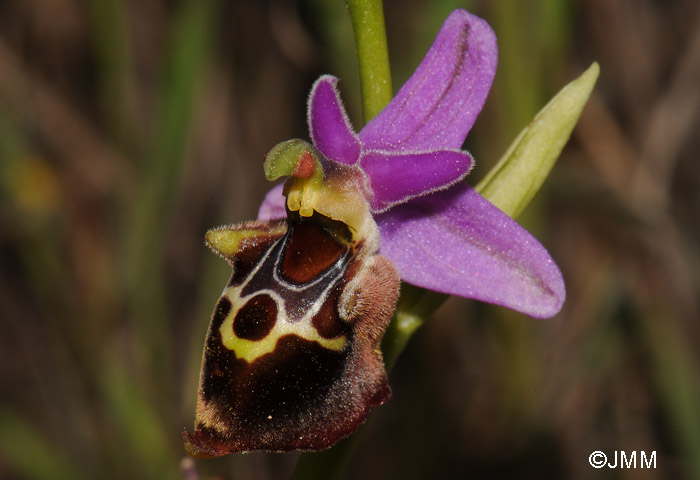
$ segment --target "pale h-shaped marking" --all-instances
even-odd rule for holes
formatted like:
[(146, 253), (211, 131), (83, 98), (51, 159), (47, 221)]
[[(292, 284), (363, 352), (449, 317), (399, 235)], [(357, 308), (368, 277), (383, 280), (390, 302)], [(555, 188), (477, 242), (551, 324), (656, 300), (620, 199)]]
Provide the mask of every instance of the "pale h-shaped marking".
[[(258, 291), (245, 297), (240, 297), (240, 293), (245, 284), (239, 286), (226, 288), (222, 296), (231, 301), (232, 307), (219, 329), (223, 345), (234, 352), (237, 358), (241, 358), (250, 363), (264, 355), (274, 351), (278, 341), (284, 335), (292, 334), (304, 339), (315, 342), (327, 349), (341, 352), (347, 341), (346, 334), (332, 339), (327, 339), (321, 336), (311, 322), (312, 318), (320, 309), (327, 297), (328, 290), (319, 297), (300, 320), (293, 322), (286, 321), (286, 312), (282, 298), (275, 291), (266, 289)], [(259, 340), (242, 339), (235, 334), (233, 327), (233, 323), (237, 314), (247, 301), (260, 294), (269, 295), (277, 305), (277, 317), (271, 331), (263, 338)]]

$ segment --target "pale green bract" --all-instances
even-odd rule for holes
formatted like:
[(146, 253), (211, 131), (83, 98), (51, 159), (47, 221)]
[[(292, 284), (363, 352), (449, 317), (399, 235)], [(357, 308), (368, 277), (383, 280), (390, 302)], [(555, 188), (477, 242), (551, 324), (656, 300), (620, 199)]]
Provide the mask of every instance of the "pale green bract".
[(595, 61), (582, 75), (564, 87), (533, 119), (530, 123), (516, 138), (496, 165), (476, 187), (483, 196), (511, 217), (517, 217), (526, 207), (540, 188), (551, 170), (568, 140), (590, 96), (599, 74), (599, 65)]

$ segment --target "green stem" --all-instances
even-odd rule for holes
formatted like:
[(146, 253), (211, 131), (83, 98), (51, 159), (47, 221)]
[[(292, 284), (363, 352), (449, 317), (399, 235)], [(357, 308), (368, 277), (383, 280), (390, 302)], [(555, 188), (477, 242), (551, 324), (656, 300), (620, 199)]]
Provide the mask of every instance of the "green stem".
[(401, 287), (401, 296), (391, 323), (385, 333), (382, 344), (382, 350), (387, 371), (392, 369), (411, 337), (429, 316), (433, 314), (448, 297), (447, 295), (417, 287), (409, 284), (403, 283)]
[(379, 113), (390, 101), (393, 96), (389, 60), (382, 1), (378, 0), (345, 0), (350, 16), (354, 33), (360, 79), (364, 121), (366, 123)]

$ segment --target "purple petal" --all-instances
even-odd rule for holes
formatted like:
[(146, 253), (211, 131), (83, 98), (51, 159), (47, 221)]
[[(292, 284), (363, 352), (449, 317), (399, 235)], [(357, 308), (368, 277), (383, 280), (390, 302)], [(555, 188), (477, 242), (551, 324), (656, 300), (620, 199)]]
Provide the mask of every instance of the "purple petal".
[(315, 147), (327, 157), (340, 163), (353, 164), (357, 161), (360, 151), (360, 143), (351, 126), (336, 89), (337, 79), (329, 75), (324, 75), (319, 78), (314, 85), (310, 94), (307, 113), (311, 137)]
[(376, 217), (381, 233), (380, 253), (389, 258), (399, 270), (402, 280), (424, 288), (501, 305), (535, 317), (544, 318), (554, 316), (560, 309), (565, 297), (565, 289), (561, 273), (543, 246), (517, 223), (464, 183), (449, 189), (412, 200)]
[(427, 152), (403, 153), (396, 153), (377, 151), (370, 151), (363, 154), (359, 164), (368, 176), (374, 195), (370, 203), (373, 213), (379, 213), (385, 211), (398, 203), (402, 203), (412, 198), (445, 188), (464, 178), (472, 167), (473, 159), (467, 152), (451, 150), (438, 150)]
[(419, 67), (386, 108), (364, 127), (360, 134), (360, 139), (367, 148), (380, 150), (401, 149), (419, 150), (460, 148), (483, 105), (495, 75), (497, 59), (497, 47), (494, 33), (485, 21), (463, 10), (456, 10), (447, 18), (430, 49)]
[(285, 210), (286, 200), (283, 194), (284, 181), (272, 188), (266, 195), (259, 209), (258, 216), (258, 220), (270, 220), (284, 218), (286, 217), (286, 208)]

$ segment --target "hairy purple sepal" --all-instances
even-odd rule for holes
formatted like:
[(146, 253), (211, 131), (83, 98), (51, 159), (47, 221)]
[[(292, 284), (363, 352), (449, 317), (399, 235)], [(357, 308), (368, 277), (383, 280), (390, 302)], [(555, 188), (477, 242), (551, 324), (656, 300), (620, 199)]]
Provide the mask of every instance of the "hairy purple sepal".
[(382, 239), (382, 253), (392, 260), (404, 281), (428, 289), (483, 301), (507, 307), (537, 318), (551, 317), (558, 312), (565, 298), (564, 282), (560, 271), (545, 248), (527, 231), (466, 184), (459, 184), (447, 190), (413, 200), (377, 217)]

